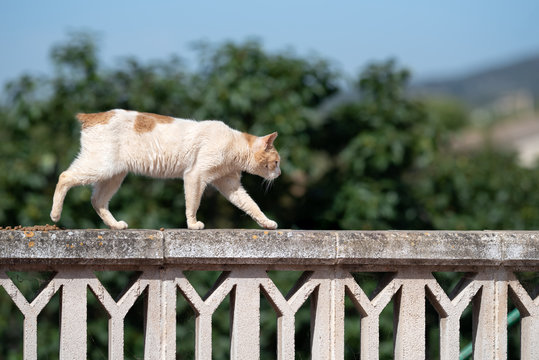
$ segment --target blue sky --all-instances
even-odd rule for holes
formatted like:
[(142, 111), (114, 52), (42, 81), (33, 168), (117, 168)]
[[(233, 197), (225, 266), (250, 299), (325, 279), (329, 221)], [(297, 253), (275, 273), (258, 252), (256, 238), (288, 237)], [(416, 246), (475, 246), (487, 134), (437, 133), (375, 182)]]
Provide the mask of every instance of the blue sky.
[(43, 74), (52, 71), (48, 53), (52, 45), (65, 40), (68, 31), (90, 29), (100, 36), (100, 55), (106, 64), (113, 65), (121, 57), (129, 55), (145, 60), (165, 58), (173, 54), (189, 59), (194, 59), (190, 46), (196, 40), (206, 40), (217, 43), (227, 40), (242, 41), (250, 37), (258, 37), (269, 52), (293, 48), (299, 55), (309, 56), (313, 53), (331, 60), (344, 72), (352, 76), (370, 61), (395, 57), (401, 65), (411, 68), (416, 78), (457, 75), (526, 56), (539, 54), (539, 1), (535, 0), (468, 0), (436, 1), (430, 0), (358, 1), (283, 0), (264, 1), (182, 1), (94, 0), (90, 1), (62, 0), (36, 1), (25, 0), (0, 1), (0, 85), (24, 72)]

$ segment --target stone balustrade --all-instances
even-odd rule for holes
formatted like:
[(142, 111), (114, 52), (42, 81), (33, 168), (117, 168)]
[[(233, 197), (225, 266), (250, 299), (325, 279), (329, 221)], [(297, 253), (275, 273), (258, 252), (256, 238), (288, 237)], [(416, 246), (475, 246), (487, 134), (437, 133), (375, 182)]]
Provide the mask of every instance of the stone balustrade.
[[(426, 359), (425, 305), (428, 300), (439, 316), (439, 359), (459, 359), (459, 331), (461, 314), (471, 304), (473, 308), (473, 359), (507, 359), (508, 297), (520, 311), (521, 359), (539, 359), (539, 297), (525, 289), (514, 274), (523, 271), (539, 272), (539, 232), (515, 232), (483, 231), (479, 232), (355, 231), (171, 230), (160, 231), (150, 230), (65, 230), (61, 231), (0, 231), (0, 284), (24, 316), (23, 354), (25, 359), (37, 359), (37, 316), (56, 293), (61, 292), (60, 343), (59, 359), (87, 359), (87, 290), (91, 290), (109, 316), (109, 359), (124, 359), (124, 317), (143, 292), (146, 298), (144, 358), (149, 359), (176, 359), (176, 298), (183, 296), (196, 314), (195, 359), (212, 359), (212, 314), (228, 295), (231, 300), (230, 358), (235, 359), (259, 359), (260, 350), (260, 294), (267, 298), (277, 317), (277, 359), (295, 359), (295, 313), (309, 298), (311, 305), (311, 359), (345, 359), (345, 299), (350, 299), (359, 314), (361, 333), (359, 344), (346, 344), (357, 348), (362, 359), (379, 359), (379, 315), (392, 300), (394, 305), (393, 353), (395, 359)], [(54, 271), (55, 275), (30, 303), (8, 276), (7, 271)], [(140, 275), (118, 300), (114, 300), (93, 272), (103, 270), (139, 270)], [(222, 270), (221, 275), (206, 296), (201, 297), (184, 274), (188, 270)], [(269, 270), (293, 270), (304, 272), (288, 294), (282, 294), (268, 275)], [(379, 282), (377, 289), (369, 296), (353, 277), (355, 272), (382, 272), (391, 274)], [(438, 271), (467, 273), (451, 294), (447, 294), (432, 274)]]

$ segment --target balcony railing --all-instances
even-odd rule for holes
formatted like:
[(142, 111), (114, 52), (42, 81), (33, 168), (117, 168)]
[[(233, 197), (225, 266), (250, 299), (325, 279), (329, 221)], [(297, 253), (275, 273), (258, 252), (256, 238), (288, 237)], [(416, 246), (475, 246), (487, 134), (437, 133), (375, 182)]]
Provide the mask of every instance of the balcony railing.
[[(260, 304), (261, 293), (268, 301), (277, 316), (277, 359), (295, 359), (295, 314), (309, 298), (311, 313), (310, 355), (312, 359), (345, 359), (345, 346), (357, 348), (361, 359), (379, 359), (379, 320), (382, 310), (392, 301), (394, 306), (393, 355), (395, 359), (426, 359), (426, 302), (431, 303), (439, 317), (439, 359), (459, 359), (460, 320), (464, 310), (471, 304), (473, 313), (473, 359), (507, 359), (507, 337), (508, 298), (520, 312), (520, 359), (539, 359), (539, 298), (536, 291), (524, 288), (515, 273), (539, 271), (539, 232), (418, 232), (388, 231), (372, 232), (348, 231), (168, 230), (164, 231), (142, 230), (111, 231), (105, 230), (67, 230), (44, 232), (18, 231), (0, 231), (0, 283), (24, 317), (23, 355), (25, 359), (36, 359), (38, 316), (53, 296), (60, 291), (59, 359), (87, 359), (87, 290), (91, 291), (109, 316), (108, 351), (110, 359), (124, 359), (124, 318), (137, 299), (145, 293), (144, 336), (144, 359), (176, 359), (177, 297), (184, 297), (195, 313), (195, 358), (212, 359), (212, 315), (226, 297), (230, 297), (230, 359), (258, 359), (260, 355)], [(51, 271), (55, 274), (30, 303), (8, 276), (8, 271)], [(94, 273), (103, 270), (133, 270), (141, 273), (116, 302)], [(201, 297), (184, 274), (192, 270), (223, 271), (207, 295)], [(360, 337), (357, 344), (345, 344), (345, 299), (350, 299), (359, 315)], [(275, 270), (301, 271), (302, 275), (288, 294), (282, 294), (267, 272)], [(379, 281), (377, 289), (369, 296), (353, 277), (356, 272), (381, 272), (390, 274)], [(434, 276), (433, 272), (466, 272), (451, 294), (447, 294)]]

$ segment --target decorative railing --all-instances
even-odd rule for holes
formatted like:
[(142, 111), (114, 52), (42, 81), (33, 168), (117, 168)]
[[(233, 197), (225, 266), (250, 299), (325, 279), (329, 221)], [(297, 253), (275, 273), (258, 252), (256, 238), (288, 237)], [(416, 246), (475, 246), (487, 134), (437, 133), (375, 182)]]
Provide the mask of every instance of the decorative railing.
[[(539, 298), (536, 290), (525, 289), (514, 274), (539, 271), (539, 232), (415, 232), (389, 231), (373, 232), (347, 231), (168, 230), (164, 231), (142, 230), (111, 231), (105, 230), (66, 230), (45, 232), (17, 231), (0, 231), (0, 284), (24, 317), (23, 355), (25, 359), (37, 359), (38, 315), (56, 293), (61, 292), (59, 359), (87, 359), (87, 290), (91, 290), (108, 315), (108, 359), (124, 359), (124, 318), (140, 295), (145, 293), (144, 359), (176, 359), (177, 297), (184, 297), (195, 313), (195, 358), (212, 359), (212, 315), (226, 297), (230, 297), (230, 359), (258, 359), (260, 355), (260, 302), (261, 294), (269, 301), (277, 316), (277, 345), (275, 351), (277, 359), (295, 359), (295, 313), (310, 298), (311, 317), (310, 354), (312, 359), (345, 359), (345, 347), (356, 347), (361, 359), (379, 359), (379, 316), (391, 301), (394, 309), (393, 354), (394, 359), (426, 359), (426, 301), (433, 306), (439, 318), (439, 359), (458, 359), (461, 348), (459, 341), (461, 315), (470, 304), (473, 312), (473, 359), (504, 359), (508, 358), (507, 335), (508, 298), (520, 312), (520, 359), (539, 359)], [(28, 301), (7, 274), (11, 271), (54, 271), (54, 275), (32, 301)], [(133, 270), (141, 273), (116, 302), (95, 275), (96, 270)], [(193, 270), (223, 271), (207, 295), (201, 298), (184, 273)], [(345, 299), (352, 302), (359, 315), (360, 337), (357, 344), (345, 344)], [(302, 271), (301, 275), (288, 294), (282, 294), (267, 272), (276, 270)], [(467, 273), (449, 296), (433, 275), (437, 271)], [(353, 276), (357, 273), (387, 273), (372, 294), (367, 294)]]

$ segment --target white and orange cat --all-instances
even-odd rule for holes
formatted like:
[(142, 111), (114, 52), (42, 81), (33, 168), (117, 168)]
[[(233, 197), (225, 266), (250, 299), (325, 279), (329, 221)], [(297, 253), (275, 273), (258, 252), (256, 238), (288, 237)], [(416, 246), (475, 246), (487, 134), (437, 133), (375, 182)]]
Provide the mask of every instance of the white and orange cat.
[(94, 188), (91, 200), (92, 205), (105, 224), (112, 229), (126, 229), (129, 225), (123, 221), (117, 221), (108, 209), (109, 200), (117, 191), (128, 172), (160, 178), (184, 178), (184, 183), (187, 225), (188, 229), (204, 229), (204, 224), (196, 218), (202, 194), (208, 184), (213, 185), (232, 203), (247, 213), (263, 228), (276, 229), (277, 223), (267, 218), (241, 185), (241, 173), (245, 171), (271, 181), (280, 175), (280, 157), (273, 145), (277, 133), (259, 137), (232, 129), (220, 121), (194, 121), (135, 111), (113, 110), (107, 112), (88, 114), (78, 114), (77, 119), (82, 123), (80, 152), (69, 168), (60, 175), (54, 195), (50, 217), (55, 223), (60, 219), (65, 195), (73, 186), (93, 184)]

